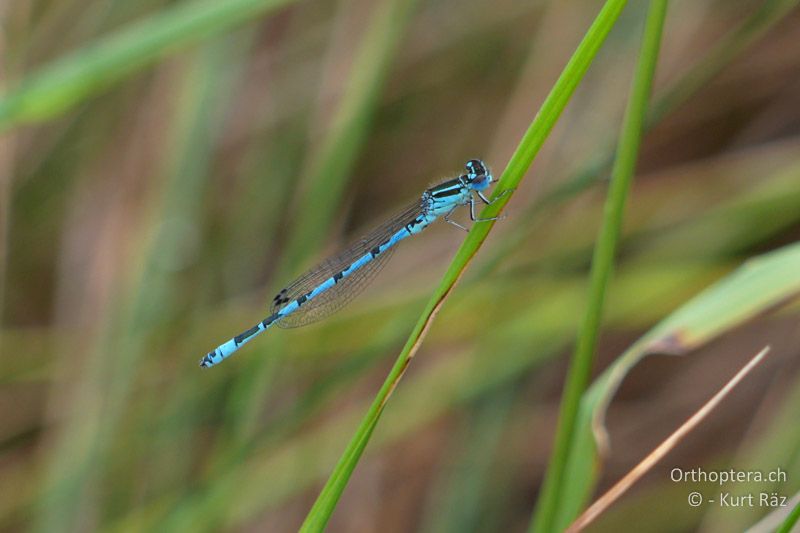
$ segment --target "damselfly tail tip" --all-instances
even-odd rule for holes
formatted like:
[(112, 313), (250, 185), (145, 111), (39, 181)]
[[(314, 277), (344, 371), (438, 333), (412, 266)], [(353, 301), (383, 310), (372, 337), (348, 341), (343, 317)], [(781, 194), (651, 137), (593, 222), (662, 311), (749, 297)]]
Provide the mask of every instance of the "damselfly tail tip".
[(209, 368), (215, 365), (214, 358), (216, 354), (215, 352), (210, 352), (202, 358), (199, 362), (199, 366), (202, 368)]

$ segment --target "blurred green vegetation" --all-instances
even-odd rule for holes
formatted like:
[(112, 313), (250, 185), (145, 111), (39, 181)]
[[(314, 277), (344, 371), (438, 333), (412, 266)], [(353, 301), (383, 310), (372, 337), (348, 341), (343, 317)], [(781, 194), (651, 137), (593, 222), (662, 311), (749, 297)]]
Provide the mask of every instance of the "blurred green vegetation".
[[(0, 528), (4, 530), (294, 530), (300, 525), (464, 236), (444, 223), (403, 244), (373, 287), (334, 318), (302, 329), (270, 331), (220, 367), (202, 373), (195, 363), (204, 353), (264, 315), (271, 295), (308, 265), (345, 244), (434, 181), (458, 171), (470, 157), (483, 157), (499, 173), (600, 6), (595, 2), (361, 1), (87, 2), (25, 0), (2, 5), (0, 136), (0, 384)], [(331, 531), (493, 531), (526, 529), (549, 456), (566, 354), (586, 305), (587, 275), (617, 135), (636, 58), (647, 3), (629, 4), (536, 162), (441, 313), (390, 403), (329, 525)], [(793, 245), (800, 234), (800, 110), (796, 104), (800, 17), (794, 0), (671, 2), (648, 125), (606, 306), (597, 372), (609, 366), (646, 330), (753, 256)], [(650, 531), (744, 529), (770, 510), (689, 509), (685, 487), (669, 481), (670, 467), (787, 469), (789, 482), (771, 489), (790, 496), (800, 489), (797, 455), (797, 305), (715, 333), (688, 358), (644, 360), (625, 381), (607, 413), (611, 447), (599, 480), (601, 489), (622, 476), (765, 343), (774, 346), (769, 359), (686, 445), (596, 523), (597, 531), (613, 531), (633, 522)], [(787, 271), (782, 284), (788, 302), (799, 272)]]

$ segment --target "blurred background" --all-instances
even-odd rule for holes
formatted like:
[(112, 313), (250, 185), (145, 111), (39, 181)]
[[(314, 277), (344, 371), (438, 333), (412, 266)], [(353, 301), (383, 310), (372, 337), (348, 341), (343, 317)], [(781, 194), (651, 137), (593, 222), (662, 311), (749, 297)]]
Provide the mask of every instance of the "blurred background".
[[(0, 526), (3, 531), (295, 530), (307, 513), (465, 234), (443, 223), (404, 243), (367, 291), (334, 317), (302, 329), (272, 330), (211, 371), (200, 371), (197, 359), (226, 339), (265, 317), (273, 294), (318, 260), (355, 239), (438, 180), (456, 175), (468, 158), (482, 157), (499, 175), (541, 103), (602, 4), (597, 1), (233, 0), (223, 3), (181, 1), (18, 0), (1, 4), (0, 197)], [(508, 208), (438, 317), (388, 407), (329, 525), (329, 531), (525, 531), (551, 449), (566, 363), (583, 313), (592, 247), (598, 231), (609, 167), (640, 41), (646, 2), (630, 3)], [(789, 244), (800, 238), (800, 14), (795, 1), (683, 0), (670, 3), (647, 133), (631, 195), (598, 356), (598, 373), (652, 325), (748, 258)], [(784, 468), (789, 474), (781, 494), (799, 490), (800, 310), (796, 305), (764, 314), (683, 357), (647, 357), (626, 379), (607, 415), (611, 442), (598, 490), (608, 488), (692, 413), (765, 343), (774, 346), (769, 359), (696, 431), (591, 527), (597, 531), (731, 531), (750, 526), (770, 510), (693, 508), (685, 504), (687, 487), (669, 480), (672, 467)]]

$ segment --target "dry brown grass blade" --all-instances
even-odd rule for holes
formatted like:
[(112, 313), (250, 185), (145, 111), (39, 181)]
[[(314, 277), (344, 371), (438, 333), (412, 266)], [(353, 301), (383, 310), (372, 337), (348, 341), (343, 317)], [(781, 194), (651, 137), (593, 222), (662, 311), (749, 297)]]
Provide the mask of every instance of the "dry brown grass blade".
[(611, 505), (670, 451), (689, 433), (699, 425), (712, 410), (716, 408), (725, 397), (763, 358), (768, 352), (770, 348), (766, 346), (757, 354), (722, 388), (704, 405), (627, 474), (580, 515), (567, 529), (567, 533), (574, 533), (583, 529)]

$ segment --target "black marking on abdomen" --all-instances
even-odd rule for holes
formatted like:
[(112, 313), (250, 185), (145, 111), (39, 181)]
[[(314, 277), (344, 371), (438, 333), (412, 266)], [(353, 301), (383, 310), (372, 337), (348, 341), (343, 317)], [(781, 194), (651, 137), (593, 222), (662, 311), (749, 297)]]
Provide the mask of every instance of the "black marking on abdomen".
[(254, 326), (246, 331), (234, 337), (234, 341), (237, 346), (247, 339), (260, 331), (260, 329), (258, 326)]
[(370, 253), (372, 256), (374, 258), (385, 250), (381, 249), (388, 244), (390, 240), (388, 240), (379, 244), (379, 245), (372, 249)]
[(341, 271), (333, 275), (333, 277), (334, 283), (336, 283), (343, 278), (343, 271)]
[(275, 314), (263, 320), (261, 324), (265, 329), (271, 325), (278, 317), (278, 316), (279, 315)]
[(300, 297), (296, 300), (296, 301), (298, 305), (299, 306), (306, 302), (308, 298), (308, 295), (304, 295)]
[(418, 216), (410, 222), (405, 226), (409, 233), (411, 233), (413, 228), (417, 225), (421, 224), (423, 220), (423, 216)]

